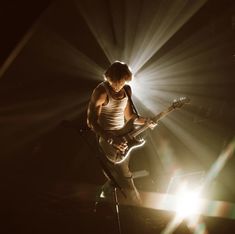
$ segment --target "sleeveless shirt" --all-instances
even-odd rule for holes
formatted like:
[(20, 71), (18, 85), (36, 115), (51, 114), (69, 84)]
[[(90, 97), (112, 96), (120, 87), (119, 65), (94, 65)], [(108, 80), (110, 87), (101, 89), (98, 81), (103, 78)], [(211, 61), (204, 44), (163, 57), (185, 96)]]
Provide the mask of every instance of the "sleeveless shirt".
[(114, 99), (111, 95), (108, 87), (106, 83), (104, 81), (101, 85), (104, 87), (108, 96), (108, 102), (106, 105), (102, 106), (100, 115), (99, 116), (99, 123), (103, 129), (108, 130), (116, 130), (120, 129), (124, 126), (125, 122), (124, 111), (126, 107), (128, 99), (125, 89), (124, 88), (124, 92), (125, 96), (121, 99)]

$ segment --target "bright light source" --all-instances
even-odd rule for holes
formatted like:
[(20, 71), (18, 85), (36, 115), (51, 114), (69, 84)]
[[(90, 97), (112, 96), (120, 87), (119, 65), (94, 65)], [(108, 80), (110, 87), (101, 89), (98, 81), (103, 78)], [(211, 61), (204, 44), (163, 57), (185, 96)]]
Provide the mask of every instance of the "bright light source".
[(133, 76), (132, 75), (132, 80), (127, 83), (131, 86), (133, 94), (135, 95), (139, 93), (138, 92), (142, 91), (143, 90), (141, 85), (143, 85), (137, 77)]
[(183, 184), (179, 189), (179, 190), (176, 195), (177, 196), (177, 200), (176, 207), (177, 216), (181, 218), (185, 218), (192, 215), (199, 214), (200, 212), (201, 205), (200, 198), (200, 190), (198, 189), (194, 190), (190, 190), (187, 188), (187, 184)]

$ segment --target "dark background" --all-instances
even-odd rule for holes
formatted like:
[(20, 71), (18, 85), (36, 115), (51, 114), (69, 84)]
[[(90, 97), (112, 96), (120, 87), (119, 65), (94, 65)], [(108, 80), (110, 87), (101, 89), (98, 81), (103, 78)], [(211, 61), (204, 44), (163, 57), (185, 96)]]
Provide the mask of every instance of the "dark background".
[[(59, 221), (61, 233), (73, 233), (74, 230), (79, 231), (79, 225), (74, 229), (68, 230), (69, 224), (74, 228), (77, 216), (86, 214), (80, 224), (90, 215), (90, 209), (84, 207), (81, 213), (81, 202), (74, 199), (76, 192), (87, 189), (88, 193), (105, 181), (98, 162), (95, 157), (95, 143), (94, 134), (86, 130), (86, 108), (92, 91), (102, 78), (102, 72), (109, 64), (108, 60), (81, 14), (76, 8), (74, 1), (6, 1), (1, 3), (0, 14), (1, 35), (0, 40), (0, 64), (3, 65), (9, 58), (10, 64), (0, 78), (0, 130), (1, 210), (4, 226), (9, 233), (49, 233)], [(213, 72), (208, 72), (196, 67), (189, 76), (191, 84), (182, 88), (181, 92), (195, 98), (190, 106), (186, 107), (187, 119), (193, 128), (187, 130), (211, 150), (211, 155), (203, 155), (198, 147), (191, 148), (172, 134), (164, 123), (160, 125), (157, 133), (147, 133), (156, 138), (156, 145), (161, 144), (163, 138), (168, 138), (182, 168), (187, 172), (203, 170), (207, 172), (221, 152), (234, 137), (235, 124), (234, 89), (235, 30), (234, 25), (235, 9), (233, 1), (210, 0), (195, 14), (166, 42), (143, 68), (162, 57), (196, 32), (201, 32), (195, 40), (195, 44), (205, 41), (214, 48), (207, 65)], [(149, 177), (135, 181), (139, 187), (145, 190), (163, 192), (166, 186), (159, 183), (168, 178), (158, 152), (153, 150), (152, 141), (148, 141), (146, 145), (136, 153), (136, 157), (131, 159), (131, 170), (146, 170), (150, 172)], [(233, 156), (219, 174), (212, 190), (214, 199), (235, 202), (235, 194), (233, 181), (235, 162)], [(219, 233), (233, 221), (221, 220), (220, 230), (210, 219), (207, 224), (211, 233)], [(110, 1), (98, 1), (90, 5), (91, 12), (99, 6), (108, 6), (102, 10), (104, 14), (110, 15)], [(81, 53), (96, 64), (100, 69), (98, 74), (88, 67), (79, 53)], [(145, 101), (133, 98), (144, 115), (149, 112), (143, 107)], [(23, 45), (22, 40), (28, 32), (33, 32)], [(134, 9), (141, 6), (142, 2), (138, 0)], [(207, 128), (207, 134), (198, 130)], [(201, 81), (200, 85), (195, 85), (196, 79)], [(150, 1), (149, 6), (154, 6), (154, 1)], [(177, 112), (176, 117), (181, 118), (181, 114)], [(58, 202), (53, 207), (53, 199)], [(77, 58), (74, 50), (79, 51)], [(22, 46), (20, 50), (16, 50), (17, 46)], [(126, 1), (119, 1), (120, 6)], [(202, 67), (207, 67), (202, 60)], [(118, 44), (117, 38), (112, 42)], [(141, 155), (148, 155), (145, 159)], [(63, 198), (70, 197), (69, 201)], [(198, 72), (196, 77), (194, 71)]]

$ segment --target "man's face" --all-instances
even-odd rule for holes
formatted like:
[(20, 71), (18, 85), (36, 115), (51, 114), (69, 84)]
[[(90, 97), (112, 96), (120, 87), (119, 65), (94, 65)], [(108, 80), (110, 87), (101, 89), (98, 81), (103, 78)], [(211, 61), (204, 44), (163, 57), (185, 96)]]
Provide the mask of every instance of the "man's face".
[(126, 81), (130, 81), (131, 79), (131, 77), (125, 76), (120, 80), (118, 81), (114, 81), (108, 80), (109, 84), (113, 90), (113, 91), (117, 93), (125, 86), (126, 82)]

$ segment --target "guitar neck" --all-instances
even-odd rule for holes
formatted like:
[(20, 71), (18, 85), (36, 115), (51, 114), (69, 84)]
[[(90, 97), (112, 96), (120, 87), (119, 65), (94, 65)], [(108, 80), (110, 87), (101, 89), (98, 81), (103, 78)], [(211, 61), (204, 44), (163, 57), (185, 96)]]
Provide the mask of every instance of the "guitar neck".
[[(163, 111), (161, 112), (154, 117), (153, 116), (152, 121), (156, 123), (161, 119), (171, 112), (171, 111), (175, 109), (173, 106), (168, 107), (165, 111)], [(143, 125), (132, 133), (132, 136), (135, 137), (136, 137), (143, 132), (149, 128), (150, 124), (148, 123), (147, 123)]]
[(160, 112), (159, 114), (152, 118), (152, 121), (157, 122), (168, 114), (175, 109), (173, 106), (168, 107), (165, 111)]

